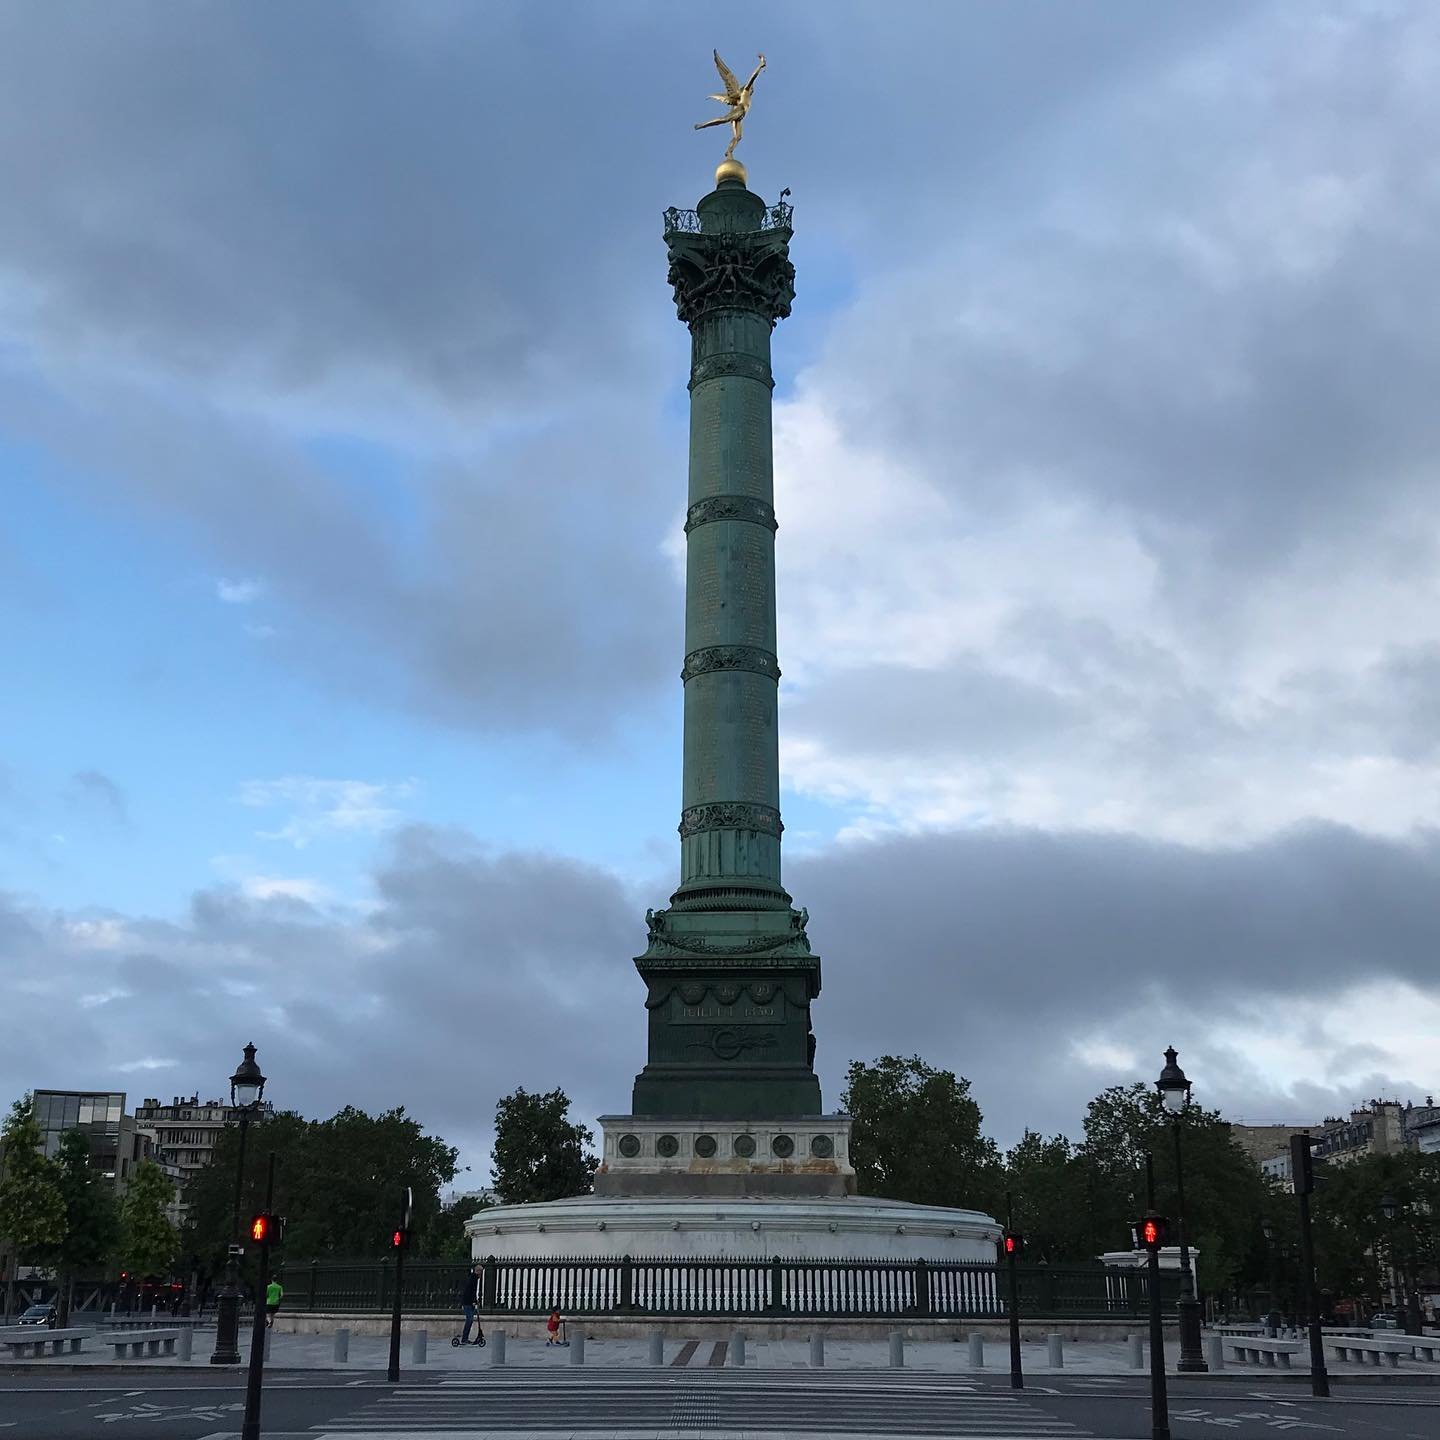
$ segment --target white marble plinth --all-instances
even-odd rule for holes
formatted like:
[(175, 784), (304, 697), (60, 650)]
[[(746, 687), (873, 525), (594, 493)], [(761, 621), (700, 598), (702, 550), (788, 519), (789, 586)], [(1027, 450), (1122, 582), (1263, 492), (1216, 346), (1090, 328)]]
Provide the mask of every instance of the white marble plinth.
[[(1106, 1252), (1098, 1257), (1106, 1267), (1135, 1268), (1145, 1268), (1148, 1264), (1148, 1250), (1137, 1249)], [(1180, 1250), (1178, 1246), (1164, 1246), (1159, 1249), (1159, 1268), (1163, 1271), (1180, 1270)], [(1188, 1255), (1193, 1274), (1198, 1266), (1199, 1251), (1191, 1245)]]
[(737, 1258), (829, 1259), (988, 1262), (995, 1261), (999, 1222), (981, 1212), (857, 1196), (717, 1200), (688, 1197), (589, 1196), (538, 1204), (497, 1207), (480, 1212), (466, 1227), (474, 1259), (612, 1259), (627, 1255), (638, 1259)]

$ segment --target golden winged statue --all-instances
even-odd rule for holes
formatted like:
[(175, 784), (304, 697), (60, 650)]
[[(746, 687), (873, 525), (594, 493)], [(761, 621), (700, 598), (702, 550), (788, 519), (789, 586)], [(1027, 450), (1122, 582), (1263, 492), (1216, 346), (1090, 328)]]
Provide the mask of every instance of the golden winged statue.
[(728, 114), (694, 125), (697, 130), (729, 123), (732, 128), (732, 137), (725, 153), (725, 160), (733, 159), (735, 149), (742, 137), (742, 125), (752, 102), (754, 84), (767, 63), (763, 54), (757, 56), (759, 63), (743, 87), (715, 50), (713, 54), (715, 64), (724, 86), (724, 93), (708, 97), (730, 107)]

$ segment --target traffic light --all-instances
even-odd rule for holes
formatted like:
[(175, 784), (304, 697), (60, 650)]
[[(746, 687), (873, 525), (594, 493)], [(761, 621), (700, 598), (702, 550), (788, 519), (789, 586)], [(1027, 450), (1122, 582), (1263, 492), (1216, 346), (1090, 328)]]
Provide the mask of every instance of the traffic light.
[(398, 1228), (393, 1231), (391, 1241), (392, 1249), (399, 1250), (405, 1247), (408, 1241), (409, 1232), (403, 1228)]
[(271, 1213), (261, 1213), (253, 1216), (250, 1226), (249, 1236), (252, 1243), (274, 1245), (279, 1243), (283, 1240), (285, 1225), (284, 1217)]
[(1165, 1245), (1167, 1239), (1168, 1223), (1165, 1217), (1153, 1214), (1148, 1214), (1136, 1224), (1136, 1235), (1138, 1243), (1146, 1249), (1152, 1251), (1157, 1251)]
[(1003, 1250), (1007, 1258), (1019, 1259), (1023, 1253), (1024, 1243), (1023, 1234), (1006, 1230), (1003, 1235), (1002, 1240)]

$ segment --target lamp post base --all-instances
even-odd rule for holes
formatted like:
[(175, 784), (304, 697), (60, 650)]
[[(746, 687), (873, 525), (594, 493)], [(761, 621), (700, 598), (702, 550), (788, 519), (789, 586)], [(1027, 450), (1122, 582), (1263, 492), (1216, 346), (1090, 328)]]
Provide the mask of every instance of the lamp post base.
[(1201, 1340), (1201, 1327), (1200, 1304), (1195, 1298), (1182, 1296), (1178, 1303), (1178, 1324), (1180, 1344), (1180, 1352), (1176, 1369), (1182, 1373), (1208, 1373), (1209, 1368), (1203, 1356)]
[(238, 1293), (222, 1293), (217, 1300), (217, 1330), (216, 1345), (209, 1362), (213, 1365), (236, 1365), (242, 1362), (238, 1344), (239, 1314), (240, 1297)]

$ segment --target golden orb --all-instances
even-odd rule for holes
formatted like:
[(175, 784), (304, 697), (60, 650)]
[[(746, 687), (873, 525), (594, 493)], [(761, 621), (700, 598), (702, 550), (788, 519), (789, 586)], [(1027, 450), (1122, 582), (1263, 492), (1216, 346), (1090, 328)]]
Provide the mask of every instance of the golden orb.
[(727, 181), (738, 181), (742, 186), (747, 184), (748, 176), (745, 165), (732, 157), (724, 160), (716, 167), (715, 180), (717, 186)]

